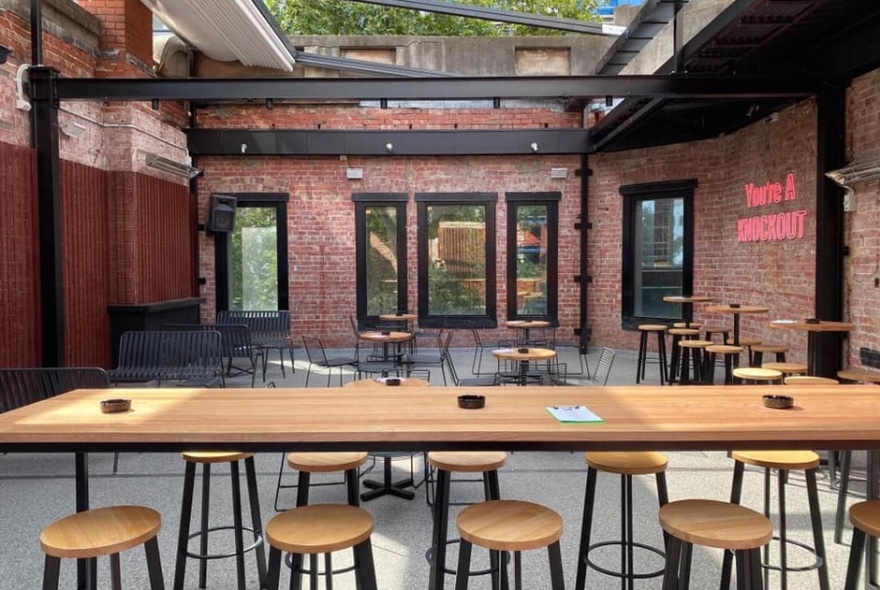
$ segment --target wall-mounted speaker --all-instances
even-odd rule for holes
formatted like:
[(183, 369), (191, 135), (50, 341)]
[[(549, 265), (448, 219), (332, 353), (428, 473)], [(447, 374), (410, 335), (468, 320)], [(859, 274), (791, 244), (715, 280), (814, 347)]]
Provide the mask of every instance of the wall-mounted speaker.
[(207, 221), (206, 225), (209, 232), (229, 232), (233, 231), (235, 223), (236, 203), (236, 197), (221, 195), (211, 195), (210, 197)]

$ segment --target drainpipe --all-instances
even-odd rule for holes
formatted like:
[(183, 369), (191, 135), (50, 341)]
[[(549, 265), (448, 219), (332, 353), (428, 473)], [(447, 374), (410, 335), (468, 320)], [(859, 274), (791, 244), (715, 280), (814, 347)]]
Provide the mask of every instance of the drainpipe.
[(589, 191), (588, 182), (591, 172), (589, 166), (589, 158), (588, 154), (582, 154), (580, 164), (581, 196), (579, 221), (574, 227), (580, 231), (580, 257), (579, 274), (576, 278), (579, 284), (579, 305), (580, 309), (579, 324), (576, 332), (579, 336), (582, 329), (591, 330), (587, 327), (588, 313), (587, 301), (588, 287), (591, 279), (588, 275), (588, 230), (592, 228), (588, 220), (588, 197)]

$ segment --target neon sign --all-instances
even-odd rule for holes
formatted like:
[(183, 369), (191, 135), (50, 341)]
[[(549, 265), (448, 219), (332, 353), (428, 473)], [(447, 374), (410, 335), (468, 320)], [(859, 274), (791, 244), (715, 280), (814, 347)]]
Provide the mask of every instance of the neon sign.
[[(804, 238), (804, 220), (807, 214), (806, 209), (758, 215), (737, 219), (737, 236), (739, 242), (778, 241)], [(744, 185), (746, 197), (746, 207), (751, 208), (764, 207), (795, 200), (797, 195), (794, 174), (789, 172), (786, 177), (785, 183), (775, 182), (768, 182), (762, 185), (751, 183)]]

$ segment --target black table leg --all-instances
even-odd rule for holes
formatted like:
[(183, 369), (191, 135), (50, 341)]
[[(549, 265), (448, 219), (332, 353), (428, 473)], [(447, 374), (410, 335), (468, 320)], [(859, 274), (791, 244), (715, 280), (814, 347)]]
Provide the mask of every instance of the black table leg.
[[(90, 509), (89, 494), (88, 465), (88, 453), (75, 453), (75, 504), (76, 512), (82, 512)], [(96, 590), (96, 559), (78, 559), (77, 564), (77, 590)]]
[(391, 466), (391, 457), (384, 457), (384, 474), (383, 481), (367, 480), (363, 481), (364, 486), (371, 488), (371, 491), (362, 493), (360, 497), (363, 502), (369, 501), (381, 496), (388, 494), (409, 500), (413, 499), (415, 495), (413, 492), (402, 489), (414, 485), (412, 477), (403, 479), (396, 482), (392, 482)]

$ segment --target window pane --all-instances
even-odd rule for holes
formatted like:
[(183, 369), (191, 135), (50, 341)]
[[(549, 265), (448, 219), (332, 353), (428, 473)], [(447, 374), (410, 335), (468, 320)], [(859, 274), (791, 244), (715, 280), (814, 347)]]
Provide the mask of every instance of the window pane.
[(236, 223), (232, 238), (232, 277), (230, 309), (237, 310), (278, 310), (277, 237), (276, 212), (275, 207), (239, 207), (236, 214)]
[(516, 298), (517, 304), (516, 313), (526, 315), (544, 315), (548, 314), (547, 305), (547, 242), (548, 238), (547, 205), (519, 205), (516, 210)]
[(367, 206), (366, 211), (366, 239), (367, 243), (366, 272), (367, 316), (376, 316), (398, 311), (398, 262), (397, 241), (398, 223), (396, 206)]
[(681, 315), (677, 305), (671, 305), (662, 301), (663, 296), (681, 294), (683, 270), (684, 210), (684, 201), (681, 197), (668, 199), (643, 200), (638, 203), (636, 211), (635, 229), (634, 300), (634, 315), (645, 317), (676, 318)]
[(428, 311), (430, 315), (486, 315), (486, 207), (482, 205), (429, 205), (427, 209), (428, 217)]

